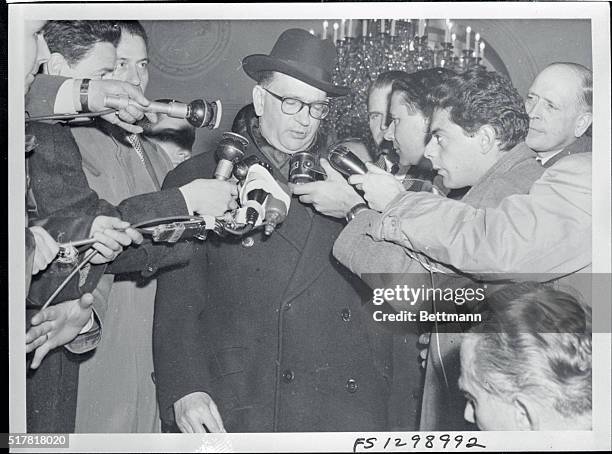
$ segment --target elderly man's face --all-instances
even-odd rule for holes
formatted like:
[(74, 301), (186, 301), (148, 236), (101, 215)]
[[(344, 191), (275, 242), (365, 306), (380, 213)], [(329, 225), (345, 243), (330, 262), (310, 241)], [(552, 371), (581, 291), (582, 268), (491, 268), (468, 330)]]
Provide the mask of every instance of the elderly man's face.
[(120, 42), (117, 47), (117, 59), (115, 69), (112, 78), (118, 80), (125, 81), (140, 87), (143, 92), (146, 90), (149, 80), (148, 65), (149, 62), (147, 48), (145, 42), (142, 37), (130, 33), (122, 29)]
[(392, 96), (390, 107), (390, 111), (391, 123), (385, 133), (384, 138), (393, 142), (396, 151), (399, 157), (400, 164), (404, 166), (418, 164), (425, 152), (425, 139), (427, 131), (427, 121), (423, 114), (412, 106), (406, 105), (401, 93), (395, 92)]
[[(256, 113), (260, 118), (260, 127), (263, 135), (270, 144), (283, 153), (292, 154), (306, 149), (313, 143), (320, 121), (310, 116), (308, 107), (304, 105), (298, 113), (291, 115), (283, 113), (281, 109), (281, 101), (264, 90), (261, 86), (257, 85), (254, 89), (253, 94), (254, 105)], [(266, 88), (278, 96), (295, 98), (307, 103), (320, 102), (325, 102), (327, 98), (325, 92), (290, 76), (280, 73), (275, 73), (274, 79)]]
[(379, 145), (383, 142), (385, 132), (387, 128), (386, 124), (386, 120), (388, 97), (391, 91), (391, 86), (373, 89), (368, 98), (368, 117), (370, 130), (375, 143)]
[(41, 64), (45, 63), (49, 59), (50, 53), (47, 45), (40, 31), (47, 21), (28, 20), (24, 22), (24, 52), (23, 56), (24, 64), (24, 83), (25, 92), (27, 93)]
[(424, 156), (431, 160), (433, 166), (443, 178), (443, 184), (448, 188), (454, 189), (473, 185), (481, 177), (483, 166), (482, 162), (484, 158), (480, 151), (477, 135), (473, 137), (468, 136), (463, 129), (451, 120), (448, 109), (437, 109), (432, 116), (431, 129), (432, 138), (426, 147)]
[(556, 65), (545, 69), (537, 76), (528, 92), (525, 105), (530, 118), (530, 126), (526, 142), (528, 146), (537, 152), (557, 151), (573, 143), (580, 134), (576, 135), (576, 130), (582, 111), (577, 102), (580, 94), (580, 79), (570, 68)]
[(461, 375), (459, 381), (459, 387), (463, 392), (467, 401), (464, 413), (464, 418), (469, 422), (477, 425), (480, 430), (487, 431), (524, 430), (529, 428), (523, 424), (524, 419), (520, 413), (517, 413), (517, 406), (503, 400), (497, 396), (487, 392), (480, 387), (473, 379), (474, 373), (474, 339), (467, 339), (462, 343), (461, 350)]

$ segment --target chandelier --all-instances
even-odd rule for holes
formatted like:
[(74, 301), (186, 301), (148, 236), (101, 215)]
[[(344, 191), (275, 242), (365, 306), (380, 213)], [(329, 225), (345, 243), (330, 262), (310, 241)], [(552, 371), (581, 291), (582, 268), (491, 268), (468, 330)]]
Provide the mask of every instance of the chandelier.
[[(399, 70), (409, 73), (424, 69), (442, 67), (461, 72), (475, 65), (482, 65), (484, 55), (485, 43), (477, 32), (472, 43), (472, 28), (467, 26), (461, 42), (457, 40), (458, 26), (449, 20), (440, 20), (437, 29), (430, 25), (433, 20), (420, 19), (416, 20), (404, 19), (396, 20), (374, 19), (352, 20), (343, 19), (339, 22), (334, 22), (330, 32), (328, 20), (324, 21), (320, 39), (332, 38), (338, 52), (332, 81), (338, 85), (348, 86), (351, 90), (349, 95), (335, 99), (328, 117), (324, 120), (322, 127), (325, 132), (335, 131), (336, 138), (358, 137), (369, 141), (367, 110), (367, 101), (369, 85), (384, 71)], [(311, 28), (310, 33), (314, 35), (315, 31)]]

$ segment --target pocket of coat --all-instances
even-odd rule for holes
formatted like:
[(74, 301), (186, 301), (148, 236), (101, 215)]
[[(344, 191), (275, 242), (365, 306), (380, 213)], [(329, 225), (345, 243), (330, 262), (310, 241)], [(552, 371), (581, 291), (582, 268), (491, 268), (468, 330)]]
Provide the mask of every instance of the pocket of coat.
[(223, 377), (229, 375), (243, 372), (247, 349), (243, 347), (231, 347), (219, 350), (214, 353), (214, 357), (211, 366), (211, 372), (214, 377)]

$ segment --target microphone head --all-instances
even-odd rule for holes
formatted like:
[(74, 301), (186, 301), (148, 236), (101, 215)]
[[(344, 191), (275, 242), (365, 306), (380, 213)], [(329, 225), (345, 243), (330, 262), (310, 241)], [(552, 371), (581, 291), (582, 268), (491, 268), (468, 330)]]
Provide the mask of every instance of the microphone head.
[(245, 150), (249, 143), (249, 140), (239, 134), (231, 132), (226, 132), (222, 134), (222, 139), (219, 143), (216, 150), (216, 155), (218, 159), (224, 159), (232, 162), (236, 162), (244, 157)]
[(336, 144), (331, 147), (328, 153), (328, 159), (331, 166), (346, 177), (350, 177), (352, 175), (359, 174), (363, 175), (367, 173), (367, 168), (362, 160), (350, 150), (345, 141), (341, 143)]
[(185, 118), (189, 123), (195, 127), (200, 128), (206, 127), (210, 129), (217, 129), (220, 123), (222, 112), (222, 106), (220, 100), (215, 101), (211, 103), (202, 99), (196, 99), (187, 105), (187, 113)]
[(245, 150), (249, 143), (249, 140), (238, 134), (231, 132), (225, 132), (222, 139), (219, 143), (216, 150), (216, 155), (218, 162), (215, 172), (215, 178), (225, 180), (229, 179), (234, 168), (234, 164), (241, 160), (244, 156)]

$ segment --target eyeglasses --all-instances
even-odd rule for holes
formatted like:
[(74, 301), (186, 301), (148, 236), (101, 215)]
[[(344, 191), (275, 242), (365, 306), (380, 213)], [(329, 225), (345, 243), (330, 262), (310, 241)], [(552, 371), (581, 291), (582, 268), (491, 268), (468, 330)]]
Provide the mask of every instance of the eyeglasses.
[(290, 115), (294, 115), (300, 112), (304, 106), (308, 106), (309, 115), (316, 120), (322, 120), (329, 114), (330, 108), (329, 104), (325, 102), (319, 102), (307, 103), (298, 99), (290, 97), (282, 97), (263, 87), (262, 87), (265, 91), (281, 102), (281, 111), (285, 114)]

